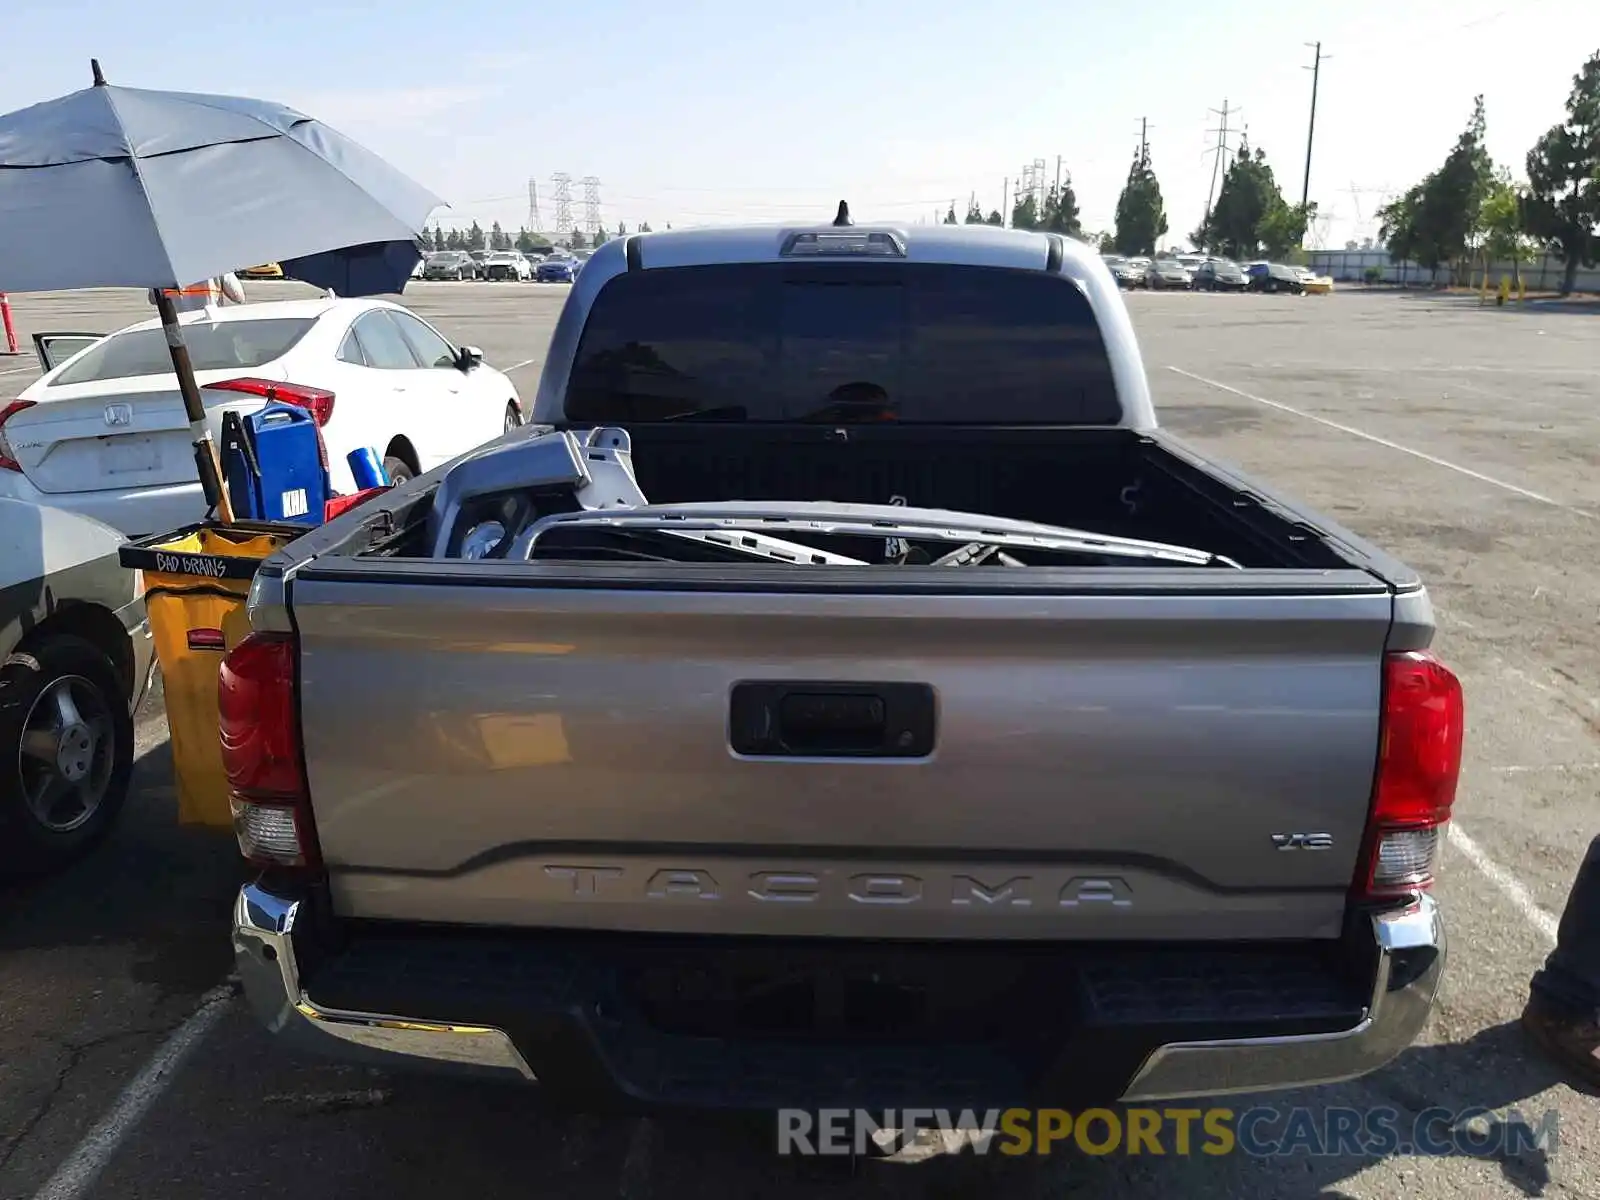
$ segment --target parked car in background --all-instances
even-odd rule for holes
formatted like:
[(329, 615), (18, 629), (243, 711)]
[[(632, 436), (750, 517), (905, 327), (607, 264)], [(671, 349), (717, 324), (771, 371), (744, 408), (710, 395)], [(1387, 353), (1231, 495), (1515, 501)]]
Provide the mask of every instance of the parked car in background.
[(1153, 290), (1188, 290), (1191, 286), (1191, 277), (1186, 268), (1176, 259), (1154, 261), (1146, 271), (1145, 286)]
[(1302, 266), (1297, 266), (1293, 268), (1300, 279), (1305, 292), (1309, 294), (1329, 294), (1333, 289), (1333, 281), (1331, 276), (1320, 275), (1310, 268)]
[(133, 757), (132, 715), (149, 686), (154, 658), (139, 574), (120, 565), (117, 552), (126, 539), (116, 530), (96, 520), (51, 506), (0, 496), (0, 875), (31, 874), (59, 867), (89, 849), (114, 824), (127, 796)]
[[(332, 488), (341, 494), (357, 491), (345, 456), (361, 446), (377, 450), (392, 480), (407, 479), (520, 425), (522, 401), (512, 380), (484, 363), (477, 348), (457, 346), (416, 314), (387, 300), (327, 298), (240, 305), (179, 314), (206, 406), (207, 424), (219, 445), (224, 412), (252, 413), (271, 399), (308, 409), (315, 415), (326, 447)], [(152, 319), (83, 346), (81, 334), (56, 358), (51, 334), (40, 335), (40, 359), (47, 372), (0, 411), (0, 493), (89, 515), (131, 535), (159, 532), (201, 519), (206, 509), (194, 467), (189, 427), (159, 322)]]
[(1130, 286), (1148, 288), (1149, 284), (1148, 273), (1153, 261), (1149, 256), (1132, 256), (1127, 259), (1127, 264), (1136, 275)]
[(273, 262), (255, 266), (242, 268), (236, 271), (235, 275), (240, 279), (262, 280), (267, 279), (284, 279), (284, 271), (279, 263)]
[(515, 281), (525, 281), (532, 278), (533, 269), (519, 251), (494, 251), (487, 256), (482, 264), (483, 277), (488, 280)]
[(1306, 288), (1297, 268), (1282, 264), (1262, 262), (1250, 264), (1248, 271), (1248, 287), (1250, 291), (1274, 294), (1279, 293), (1302, 294)]
[(577, 273), (576, 259), (563, 257), (551, 257), (540, 262), (535, 269), (535, 277), (538, 282), (572, 282)]
[(1143, 282), (1143, 272), (1130, 260), (1123, 255), (1105, 256), (1105, 260), (1119, 288), (1130, 289), (1140, 286)]
[(463, 280), (479, 278), (479, 266), (466, 251), (455, 250), (448, 250), (431, 253), (425, 257), (423, 278), (427, 280)]
[(1245, 291), (1248, 285), (1248, 280), (1244, 273), (1236, 263), (1225, 259), (1212, 259), (1200, 264), (1196, 271), (1194, 283), (1195, 290), (1212, 291)]

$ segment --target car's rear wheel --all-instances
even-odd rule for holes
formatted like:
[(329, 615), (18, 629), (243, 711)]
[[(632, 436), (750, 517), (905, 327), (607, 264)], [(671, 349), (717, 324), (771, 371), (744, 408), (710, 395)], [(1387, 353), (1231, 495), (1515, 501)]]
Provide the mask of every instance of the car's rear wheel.
[(29, 874), (57, 868), (84, 852), (107, 832), (126, 800), (132, 767), (133, 731), (127, 703), (114, 665), (100, 649), (81, 638), (63, 635), (44, 638), (24, 652), (13, 654), (0, 669), (0, 872)]
[(520, 412), (514, 402), (508, 402), (504, 413), (503, 432), (509, 432), (520, 427), (522, 423)]

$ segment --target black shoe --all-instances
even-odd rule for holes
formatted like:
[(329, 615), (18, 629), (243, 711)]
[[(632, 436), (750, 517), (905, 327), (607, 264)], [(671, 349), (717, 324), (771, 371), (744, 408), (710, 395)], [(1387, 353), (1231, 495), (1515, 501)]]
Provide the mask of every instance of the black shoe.
[(1521, 1019), (1522, 1028), (1548, 1057), (1590, 1088), (1600, 1090), (1600, 1025), (1592, 1014), (1576, 1013), (1560, 1009), (1536, 997), (1529, 1000)]

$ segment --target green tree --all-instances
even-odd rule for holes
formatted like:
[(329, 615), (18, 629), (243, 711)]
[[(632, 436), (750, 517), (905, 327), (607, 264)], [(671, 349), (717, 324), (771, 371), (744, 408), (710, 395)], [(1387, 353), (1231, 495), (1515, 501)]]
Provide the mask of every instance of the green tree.
[(1464, 259), (1469, 254), (1480, 231), (1482, 203), (1493, 183), (1493, 167), (1484, 145), (1485, 117), (1482, 96), (1477, 96), (1470, 120), (1442, 165), (1380, 211), (1381, 233), (1393, 261), (1409, 259), (1434, 273), (1441, 266)]
[(1258, 148), (1253, 153), (1246, 140), (1225, 173), (1214, 205), (1194, 237), (1195, 242), (1205, 249), (1236, 259), (1255, 258), (1259, 244), (1259, 230), (1271, 207), (1274, 195), (1281, 201), (1281, 195), (1263, 151)]
[(955, 212), (953, 203), (952, 203), (943, 221), (944, 224), (951, 225), (957, 224), (958, 222)]
[(1141, 150), (1134, 158), (1125, 185), (1117, 202), (1115, 245), (1117, 252), (1129, 255), (1153, 255), (1157, 240), (1168, 232), (1168, 224), (1160, 188), (1147, 154)]
[(1239, 153), (1225, 174), (1213, 208), (1191, 238), (1196, 246), (1237, 259), (1248, 259), (1263, 255), (1274, 260), (1297, 257), (1316, 207), (1314, 203), (1303, 206), (1288, 204), (1262, 149), (1251, 150), (1247, 143), (1241, 143)]
[[(649, 233), (653, 231), (648, 221), (642, 221), (638, 227), (637, 233)], [(670, 223), (667, 227), (670, 228)]]
[(1493, 166), (1484, 144), (1486, 122), (1482, 95), (1475, 98), (1473, 113), (1466, 128), (1440, 168), (1429, 176), (1423, 194), (1421, 217), (1430, 256), (1437, 261), (1428, 266), (1457, 262), (1467, 258), (1478, 233), (1482, 202), (1493, 182)]
[(1306, 232), (1317, 211), (1316, 201), (1303, 206), (1287, 204), (1279, 193), (1275, 197), (1275, 202), (1270, 204), (1257, 229), (1257, 238), (1263, 254), (1270, 259), (1304, 258), (1302, 250)]
[(1420, 215), (1424, 185), (1420, 183), (1378, 210), (1379, 228), (1379, 241), (1386, 247), (1391, 262), (1420, 261), (1422, 252)]
[(627, 237), (627, 228), (625, 223), (619, 221), (616, 237)]
[(448, 248), (446, 236), (441, 226), (435, 225), (433, 244), (435, 250), (444, 250)]
[(465, 248), (469, 250), (483, 250), (485, 246), (485, 236), (484, 232), (477, 222), (473, 221), (465, 237)]
[(1059, 187), (1053, 185), (1048, 193), (1040, 227), (1048, 231), (1061, 233), (1075, 238), (1082, 236), (1082, 229), (1079, 208), (1069, 175)]
[(588, 245), (588, 240), (581, 230), (575, 227), (570, 232), (568, 240), (568, 244), (569, 248), (580, 248)]
[(524, 254), (530, 253), (534, 247), (531, 233), (525, 227), (521, 227), (513, 243), (513, 248)]
[(1526, 230), (1559, 251), (1565, 263), (1561, 294), (1571, 294), (1579, 265), (1592, 266), (1600, 256), (1600, 240), (1595, 231), (1600, 222), (1600, 51), (1591, 56), (1573, 79), (1565, 121), (1549, 129), (1528, 153), (1526, 163), (1530, 187), (1525, 207)]
[(499, 222), (494, 221), (488, 236), (487, 248), (496, 251), (508, 248), (510, 240), (504, 232)]
[(1004, 225), (1004, 219), (998, 209), (991, 211), (985, 219), (984, 223), (991, 226), (1000, 227)]
[(974, 194), (969, 200), (969, 205), (964, 220), (965, 224), (982, 224), (986, 222), (982, 209), (978, 204)]
[(1041, 218), (1034, 193), (1030, 193), (1014, 202), (1010, 223), (1013, 228), (1032, 230), (1040, 228)]
[(446, 239), (446, 248), (450, 250), (461, 250), (466, 248), (466, 239), (460, 230), (456, 229), (452, 229), (449, 233)]
[(1509, 170), (1501, 167), (1496, 172), (1482, 202), (1479, 221), (1481, 236), (1480, 248), (1486, 269), (1490, 262), (1510, 260), (1513, 268), (1512, 287), (1521, 287), (1520, 266), (1533, 250), (1525, 226), (1525, 197), (1513, 182)]

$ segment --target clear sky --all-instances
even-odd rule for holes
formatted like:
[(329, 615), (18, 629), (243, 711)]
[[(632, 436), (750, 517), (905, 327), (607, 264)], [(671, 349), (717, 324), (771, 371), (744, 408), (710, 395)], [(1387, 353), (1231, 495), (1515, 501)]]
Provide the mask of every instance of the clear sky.
[[(1198, 224), (1206, 203), (1219, 107), (1265, 151), (1289, 199), (1298, 200), (1304, 166), (1313, 51), (1305, 43), (1321, 39), (1324, 53), (1310, 193), (1328, 219), (1314, 232), (1330, 247), (1374, 233), (1373, 209), (1439, 163), (1468, 118), (1474, 93), (1486, 94), (1490, 153), (1520, 175), (1527, 146), (1560, 117), (1572, 74), (1600, 44), (1600, 0), (1124, 0), (1120, 3), (1023, 0), (763, 4), (713, 0), (596, 0), (564, 6), (476, 1), (293, 4), (237, 0), (208, 4), (115, 0), (5, 0), (0, 5), (0, 112), (86, 86), (92, 55), (120, 85), (253, 95), (291, 104), (364, 143), (452, 202), (442, 223), (525, 224), (529, 179), (537, 180), (545, 225), (554, 221), (553, 172), (599, 177), (603, 220), (678, 224), (825, 219), (847, 197), (858, 219), (927, 220), (975, 192), (985, 210), (1000, 206), (1004, 181), (1037, 158), (1070, 174), (1088, 230), (1108, 229), (1144, 117), (1175, 243)], [(574, 215), (581, 219), (583, 188), (574, 184)]]

